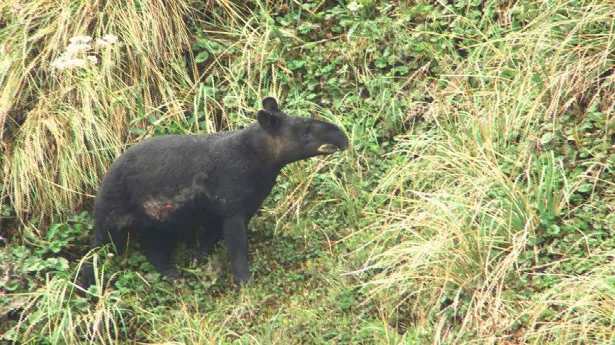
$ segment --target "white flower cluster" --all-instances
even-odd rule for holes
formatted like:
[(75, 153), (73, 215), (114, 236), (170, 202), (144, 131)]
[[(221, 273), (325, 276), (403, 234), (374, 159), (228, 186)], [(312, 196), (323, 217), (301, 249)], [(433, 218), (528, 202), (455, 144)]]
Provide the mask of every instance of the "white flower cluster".
[[(84, 67), (89, 63), (94, 64), (98, 64), (98, 58), (94, 55), (89, 54), (93, 48), (92, 45), (92, 37), (88, 36), (76, 36), (69, 39), (70, 43), (62, 55), (52, 63), (52, 67), (59, 70), (78, 68)], [(118, 39), (116, 35), (107, 34), (101, 39), (96, 39), (96, 45), (103, 47), (107, 47), (117, 43)]]

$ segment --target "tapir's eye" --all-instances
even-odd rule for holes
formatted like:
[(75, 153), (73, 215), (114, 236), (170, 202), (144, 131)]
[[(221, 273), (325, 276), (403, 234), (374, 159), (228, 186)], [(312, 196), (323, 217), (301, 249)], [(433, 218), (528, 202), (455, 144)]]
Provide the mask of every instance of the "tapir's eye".
[(302, 130), (302, 137), (304, 138), (308, 138), (310, 134), (310, 129), (311, 128), (307, 127), (306, 128)]

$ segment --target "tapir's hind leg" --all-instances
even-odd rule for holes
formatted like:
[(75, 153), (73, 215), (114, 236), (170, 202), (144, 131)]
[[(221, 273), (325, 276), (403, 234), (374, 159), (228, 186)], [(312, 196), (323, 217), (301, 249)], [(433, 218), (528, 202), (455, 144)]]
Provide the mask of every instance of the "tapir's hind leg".
[[(132, 222), (129, 216), (113, 217), (101, 210), (95, 215), (94, 230), (94, 237), (92, 245), (93, 248), (105, 245), (112, 242), (119, 256), (124, 251), (128, 237), (128, 226)], [(94, 284), (94, 270), (91, 262), (84, 262), (81, 269), (80, 274), (79, 285), (87, 289), (90, 285)]]
[(197, 235), (198, 243), (198, 247), (196, 247), (194, 251), (195, 255), (195, 261), (199, 262), (203, 256), (207, 256), (212, 254), (215, 245), (221, 241), (223, 237), (222, 223), (221, 220), (211, 220)]
[(144, 231), (141, 236), (142, 237), (140, 243), (145, 254), (148, 259), (161, 274), (174, 279), (179, 277), (179, 274), (175, 266), (172, 261), (172, 254), (177, 245), (178, 239), (176, 234), (164, 232), (157, 232), (149, 230), (151, 231)]

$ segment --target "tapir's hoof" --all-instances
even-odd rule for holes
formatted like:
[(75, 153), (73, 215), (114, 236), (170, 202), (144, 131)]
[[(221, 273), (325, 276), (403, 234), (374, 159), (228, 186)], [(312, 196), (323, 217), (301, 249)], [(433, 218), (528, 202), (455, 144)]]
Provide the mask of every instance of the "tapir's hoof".
[(174, 267), (165, 270), (161, 272), (162, 275), (169, 279), (175, 280), (180, 278), (181, 276), (181, 275), (178, 270)]

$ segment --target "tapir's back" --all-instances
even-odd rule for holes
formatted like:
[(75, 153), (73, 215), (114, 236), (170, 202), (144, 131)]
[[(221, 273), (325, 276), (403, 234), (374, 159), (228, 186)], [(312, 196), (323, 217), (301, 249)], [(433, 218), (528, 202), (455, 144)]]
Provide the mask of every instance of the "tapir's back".
[(179, 214), (181, 209), (207, 198), (208, 168), (216, 160), (215, 153), (216, 142), (232, 136), (238, 132), (234, 131), (200, 135), (176, 135), (160, 136), (147, 139), (130, 148), (117, 158), (106, 175), (96, 197), (94, 214), (131, 213), (133, 218), (139, 218), (139, 214), (160, 222), (165, 222), (171, 214)]

